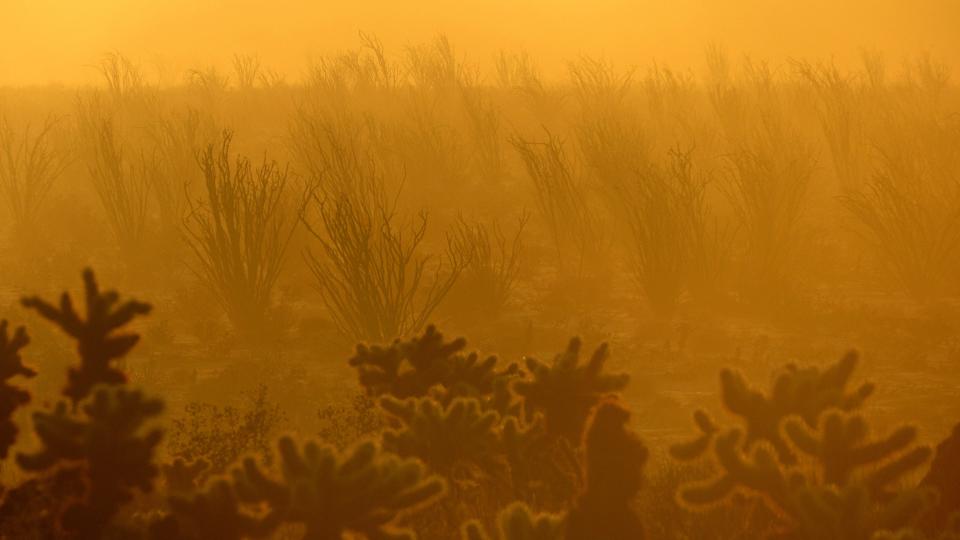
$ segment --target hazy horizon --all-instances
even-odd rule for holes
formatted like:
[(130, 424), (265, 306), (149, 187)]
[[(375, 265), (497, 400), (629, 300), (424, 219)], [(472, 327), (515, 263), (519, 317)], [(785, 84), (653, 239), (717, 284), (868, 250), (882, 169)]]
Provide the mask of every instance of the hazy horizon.
[(565, 61), (581, 55), (606, 58), (621, 66), (644, 66), (656, 62), (687, 69), (702, 67), (703, 51), (710, 44), (722, 45), (733, 56), (744, 54), (777, 62), (793, 57), (828, 59), (845, 66), (857, 62), (863, 49), (886, 54), (894, 75), (903, 60), (925, 53), (954, 68), (960, 63), (960, 40), (955, 29), (960, 23), (960, 3), (948, 0), (851, 2), (838, 6), (825, 0), (803, 3), (750, 1), (682, 0), (666, 5), (648, 1), (601, 0), (589, 4), (567, 1), (470, 1), (447, 7), (431, 2), (402, 3), (361, 1), (333, 8), (297, 0), (277, 0), (265, 11), (259, 2), (210, 0), (133, 1), (97, 0), (82, 3), (51, 0), (7, 0), (4, 20), (0, 21), (0, 85), (82, 84), (99, 80), (95, 66), (106, 52), (117, 51), (145, 66), (147, 74), (167, 84), (179, 82), (183, 70), (212, 65), (225, 67), (234, 53), (259, 54), (265, 66), (296, 80), (312, 58), (358, 46), (360, 31), (378, 36), (391, 54), (399, 55), (406, 46), (427, 41), (440, 34), (449, 35), (459, 54), (484, 67), (498, 50), (525, 50), (540, 62), (548, 75), (556, 75)]

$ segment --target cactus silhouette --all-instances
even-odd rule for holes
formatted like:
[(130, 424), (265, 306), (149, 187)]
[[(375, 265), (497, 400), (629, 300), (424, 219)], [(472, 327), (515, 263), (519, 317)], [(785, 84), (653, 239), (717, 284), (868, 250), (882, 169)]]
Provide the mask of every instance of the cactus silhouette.
[(898, 456), (881, 467), (873, 469), (862, 479), (876, 494), (883, 494), (889, 485), (900, 479), (906, 473), (925, 463), (933, 452), (927, 447), (917, 447), (905, 452), (916, 439), (916, 429), (912, 426), (901, 427), (889, 435), (879, 440), (868, 442), (868, 424), (860, 414), (847, 416), (832, 410), (823, 417), (819, 431), (810, 430), (805, 423), (794, 418), (786, 419), (784, 429), (791, 441), (800, 451), (816, 460), (822, 472), (821, 480), (825, 483), (840, 486), (849, 485), (852, 476), (858, 469), (873, 465), (891, 456)]
[[(584, 540), (596, 538), (611, 539), (640, 539), (644, 538), (642, 524), (632, 505), (641, 487), (643, 469), (648, 457), (648, 449), (628, 427), (630, 415), (628, 410), (614, 401), (603, 401), (593, 410), (583, 441), (585, 488), (564, 514), (543, 514), (536, 517), (524, 503), (514, 503), (499, 515), (499, 540), (543, 540), (553, 539)], [(536, 431), (536, 424), (523, 431), (517, 425), (517, 420), (512, 418), (505, 424), (506, 439), (512, 441), (511, 447), (523, 441)], [(463, 537), (467, 540), (483, 540), (490, 539), (477, 521), (466, 523), (463, 529)]]
[(173, 462), (161, 465), (160, 469), (167, 492), (174, 493), (190, 493), (200, 487), (199, 482), (200, 476), (209, 469), (210, 463), (203, 459), (197, 459), (188, 463), (184, 458), (176, 458)]
[(61, 517), (63, 528), (83, 538), (98, 538), (122, 505), (132, 500), (134, 490), (151, 491), (157, 469), (152, 463), (153, 454), (161, 438), (161, 430), (155, 429), (142, 433), (144, 424), (163, 410), (162, 401), (145, 398), (141, 392), (120, 387), (100, 387), (82, 407), (84, 417), (79, 418), (69, 413), (65, 403), (59, 403), (53, 412), (34, 412), (35, 432), (44, 448), (34, 453), (17, 455), (17, 463), (26, 471), (45, 471), (57, 468), (81, 468), (86, 476), (87, 486), (82, 499), (69, 505)]
[[(783, 372), (776, 379), (768, 395), (751, 388), (740, 373), (727, 369), (721, 372), (721, 393), (723, 402), (728, 411), (742, 418), (746, 428), (746, 435), (742, 442), (746, 451), (759, 441), (766, 441), (774, 448), (780, 461), (788, 465), (796, 463), (796, 455), (781, 434), (781, 424), (787, 416), (797, 415), (810, 427), (814, 427), (821, 413), (832, 407), (847, 411), (857, 410), (872, 393), (874, 388), (871, 383), (865, 383), (853, 391), (848, 390), (849, 382), (858, 362), (858, 355), (852, 350), (836, 363), (823, 370), (816, 367), (799, 368), (793, 364), (788, 364)], [(694, 441), (677, 445), (670, 449), (675, 458), (683, 460), (695, 459), (708, 448), (710, 440), (718, 431), (705, 411), (697, 411), (693, 417), (701, 433)]]
[(366, 442), (341, 455), (331, 447), (322, 447), (312, 442), (306, 443), (301, 450), (290, 437), (283, 437), (278, 444), (281, 461), (282, 479), (273, 479), (266, 476), (253, 459), (244, 460), (243, 469), (235, 474), (237, 492), (241, 500), (251, 503), (268, 502), (281, 521), (302, 524), (305, 528), (304, 540), (324, 540), (341, 539), (346, 531), (364, 535), (369, 538), (411, 538), (410, 533), (395, 527), (393, 523), (400, 514), (428, 503), (444, 491), (444, 482), (437, 477), (427, 475), (421, 463), (414, 459), (403, 459), (381, 450), (373, 442)]
[(383, 432), (383, 447), (403, 457), (418, 457), (434, 471), (449, 477), (455, 469), (477, 467), (482, 471), (492, 472), (503, 467), (498, 446), (499, 440), (497, 429), (501, 417), (494, 411), (484, 411), (478, 399), (457, 398), (446, 407), (431, 398), (412, 398), (402, 401), (385, 396), (381, 401), (381, 408), (402, 422), (402, 428)]
[(526, 365), (533, 379), (515, 381), (513, 390), (521, 397), (528, 419), (537, 413), (543, 413), (548, 432), (578, 442), (592, 408), (606, 395), (623, 389), (630, 379), (627, 374), (603, 374), (603, 368), (608, 357), (608, 348), (606, 344), (599, 346), (586, 365), (579, 365), (581, 344), (579, 339), (573, 338), (564, 353), (557, 355), (552, 364), (548, 365), (533, 358), (527, 358)]
[(490, 402), (490, 406), (506, 411), (517, 411), (508, 394), (506, 382), (519, 373), (517, 366), (513, 365), (497, 371), (497, 358), (492, 356), (481, 361), (477, 353), (463, 354), (467, 341), (462, 338), (447, 342), (439, 331), (433, 326), (429, 326), (421, 336), (406, 341), (396, 340), (390, 347), (358, 345), (354, 356), (349, 360), (349, 364), (357, 369), (361, 385), (373, 396), (390, 395), (400, 399), (430, 395), (446, 403), (457, 397), (481, 397)]
[(419, 460), (402, 458), (380, 449), (372, 442), (363, 442), (344, 453), (338, 453), (334, 448), (309, 442), (300, 449), (291, 437), (283, 437), (278, 442), (281, 478), (271, 478), (251, 456), (226, 479), (216, 480), (202, 493), (173, 495), (170, 500), (171, 515), (152, 526), (154, 538), (186, 540), (216, 539), (225, 540), (267, 536), (283, 524), (298, 524), (303, 527), (305, 540), (339, 540), (354, 532), (370, 539), (395, 539), (414, 538), (412, 533), (394, 526), (398, 516), (428, 504), (444, 491), (444, 482), (437, 477), (427, 475)]
[(584, 540), (592, 538), (619, 539), (640, 539), (644, 537), (642, 523), (631, 505), (642, 486), (642, 472), (649, 455), (647, 448), (629, 428), (630, 412), (616, 401), (602, 402), (595, 410), (584, 438), (586, 489), (567, 514), (567, 539), (572, 540)]
[(18, 327), (12, 336), (8, 333), (8, 321), (4, 320), (0, 322), (0, 459), (6, 459), (10, 448), (15, 441), (18, 430), (11, 417), (17, 408), (29, 402), (30, 393), (9, 384), (9, 380), (17, 375), (32, 378), (37, 374), (22, 363), (20, 352), (29, 342), (29, 337), (23, 327)]
[(922, 481), (921, 485), (936, 489), (939, 495), (936, 507), (924, 517), (924, 525), (926, 530), (941, 530), (955, 518), (956, 531), (960, 534), (960, 424), (956, 424), (949, 436), (937, 445), (929, 470)]
[(58, 307), (35, 296), (22, 299), (23, 306), (33, 309), (59, 327), (76, 341), (81, 362), (79, 367), (71, 367), (68, 372), (68, 383), (63, 393), (76, 404), (90, 393), (91, 389), (98, 384), (119, 384), (126, 381), (124, 373), (112, 366), (112, 362), (125, 356), (139, 342), (139, 335), (132, 333), (116, 333), (137, 316), (147, 314), (152, 309), (149, 304), (131, 300), (121, 303), (118, 307), (119, 296), (116, 291), (100, 291), (92, 269), (87, 269), (82, 272), (85, 286), (86, 318), (76, 311), (69, 293), (63, 292)]
[(264, 517), (258, 517), (244, 510), (230, 481), (226, 479), (219, 479), (209, 484), (204, 491), (182, 494), (172, 494), (169, 499), (171, 514), (150, 526), (150, 538), (157, 540), (238, 540), (251, 537), (263, 537), (268, 535), (277, 527), (277, 520), (274, 514)]
[[(563, 520), (561, 516), (550, 514), (534, 514), (527, 505), (521, 502), (516, 502), (509, 506), (500, 513), (498, 520), (499, 527), (497, 540), (563, 540), (565, 537)], [(490, 536), (485, 532), (479, 522), (471, 521), (464, 526), (462, 536), (464, 540), (491, 540)]]
[(581, 486), (583, 477), (577, 446), (566, 439), (548, 434), (542, 416), (537, 416), (530, 422), (524, 422), (521, 418), (510, 417), (505, 420), (500, 430), (500, 445), (509, 466), (512, 487), (516, 498), (530, 502), (536, 501), (540, 506), (566, 506), (571, 498), (571, 494), (576, 494)]
[[(879, 531), (900, 531), (909, 528), (933, 501), (933, 490), (925, 487), (905, 487), (904, 478), (922, 466), (932, 454), (928, 447), (914, 446), (917, 431), (911, 426), (903, 427), (884, 437), (870, 438), (868, 422), (860, 415), (848, 411), (859, 407), (874, 388), (867, 383), (851, 394), (844, 390), (857, 359), (852, 353), (826, 371), (790, 368), (777, 380), (771, 399), (749, 388), (740, 376), (726, 375), (721, 379), (726, 403), (731, 411), (747, 419), (746, 432), (741, 428), (721, 429), (701, 411), (694, 416), (702, 435), (695, 440), (671, 448), (677, 459), (692, 459), (712, 448), (719, 473), (708, 481), (680, 486), (678, 499), (693, 509), (718, 504), (735, 492), (757, 497), (786, 522), (792, 539), (870, 540)], [(739, 396), (731, 400), (727, 394)]]

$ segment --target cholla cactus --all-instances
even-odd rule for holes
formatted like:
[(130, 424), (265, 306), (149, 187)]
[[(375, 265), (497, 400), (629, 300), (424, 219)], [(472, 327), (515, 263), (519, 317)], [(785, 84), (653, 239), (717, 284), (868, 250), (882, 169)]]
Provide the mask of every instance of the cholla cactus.
[(449, 477), (456, 470), (473, 467), (489, 472), (503, 468), (497, 430), (501, 418), (495, 411), (485, 411), (477, 399), (457, 398), (445, 407), (431, 398), (413, 398), (402, 401), (385, 396), (381, 401), (381, 407), (403, 423), (400, 429), (386, 431), (383, 435), (384, 448), (403, 456), (418, 457), (433, 470)]
[[(793, 364), (787, 365), (785, 371), (776, 380), (768, 396), (751, 388), (740, 373), (727, 369), (721, 371), (721, 393), (724, 405), (732, 413), (742, 418), (746, 426), (746, 436), (743, 440), (744, 449), (749, 451), (758, 441), (766, 441), (774, 448), (780, 461), (788, 466), (796, 462), (796, 456), (781, 434), (781, 424), (787, 416), (798, 415), (808, 427), (814, 427), (821, 413), (831, 408), (849, 411), (858, 409), (874, 389), (873, 384), (865, 383), (853, 391), (848, 389), (849, 381), (858, 361), (857, 353), (851, 351), (835, 364), (822, 371), (816, 367), (799, 368)], [(718, 431), (705, 411), (697, 411), (693, 418), (701, 432), (700, 436), (692, 442), (674, 446), (671, 451), (675, 458), (683, 460), (694, 459), (708, 448), (710, 440)]]
[[(630, 414), (623, 406), (608, 400), (595, 408), (583, 441), (583, 452), (585, 459), (586, 488), (564, 515), (543, 514), (535, 517), (525, 504), (517, 503), (507, 508), (500, 516), (500, 540), (548, 540), (552, 539), (585, 540), (595, 538), (610, 540), (643, 538), (643, 526), (631, 505), (641, 487), (642, 471), (648, 457), (648, 449), (628, 427)], [(537, 429), (519, 430), (516, 418), (507, 421), (505, 431), (511, 447), (519, 446)], [(470, 522), (463, 529), (465, 540), (485, 540), (489, 538), (477, 522)]]
[(882, 456), (864, 465), (878, 468), (863, 479), (843, 485), (823, 483), (817, 473), (782, 467), (767, 446), (758, 446), (746, 457), (739, 449), (741, 432), (736, 429), (719, 436), (715, 442), (717, 460), (723, 471), (720, 476), (703, 484), (682, 487), (679, 494), (680, 500), (694, 507), (718, 503), (736, 490), (760, 496), (772, 509), (791, 524), (792, 538), (805, 539), (869, 540), (875, 532), (887, 530), (896, 531), (908, 527), (931, 501), (931, 491), (924, 489), (905, 489), (889, 496), (879, 496), (874, 490), (893, 483), (916, 468), (912, 457), (897, 458), (884, 465), (879, 464), (890, 456)]
[(161, 465), (160, 470), (164, 479), (166, 491), (172, 493), (190, 493), (200, 487), (200, 481), (201, 475), (209, 469), (211, 463), (201, 458), (188, 462), (182, 458), (176, 458), (173, 462)]
[(0, 459), (5, 459), (11, 446), (15, 441), (18, 430), (11, 418), (17, 408), (29, 402), (30, 398), (29, 393), (8, 383), (9, 379), (19, 375), (30, 378), (36, 374), (33, 370), (23, 365), (20, 352), (29, 342), (29, 338), (23, 327), (18, 327), (11, 338), (9, 333), (7, 320), (2, 320), (0, 324)]
[(393, 525), (400, 514), (429, 503), (444, 490), (444, 482), (437, 477), (427, 475), (421, 463), (414, 459), (403, 459), (381, 450), (372, 442), (363, 443), (342, 455), (331, 447), (323, 447), (311, 442), (305, 444), (301, 450), (290, 437), (279, 440), (282, 478), (277, 480), (266, 477), (253, 459), (247, 459), (234, 476), (237, 493), (242, 501), (255, 504), (268, 503), (271, 509), (266, 519), (274, 518), (279, 522), (302, 524), (305, 528), (304, 540), (340, 540), (346, 532), (358, 533), (372, 539), (393, 539), (414, 538), (410, 532), (398, 529)]
[(853, 475), (858, 469), (874, 465), (891, 456), (897, 457), (867, 474), (862, 479), (875, 494), (886, 494), (886, 489), (906, 473), (920, 466), (930, 458), (932, 451), (927, 447), (916, 447), (904, 453), (916, 439), (916, 428), (909, 426), (902, 427), (882, 439), (871, 442), (867, 442), (868, 428), (866, 420), (860, 415), (847, 416), (832, 410), (821, 419), (819, 432), (811, 431), (803, 421), (791, 417), (784, 424), (784, 429), (792, 443), (803, 453), (815, 458), (822, 472), (822, 481), (828, 484), (843, 486), (849, 485)]
[(582, 483), (582, 473), (577, 446), (565, 438), (548, 435), (542, 416), (538, 415), (529, 423), (515, 417), (506, 418), (500, 430), (500, 445), (509, 466), (512, 487), (516, 498), (536, 504), (540, 507), (549, 507), (564, 506), (569, 503), (571, 495), (578, 492)]
[(457, 396), (474, 397), (485, 397), (506, 410), (512, 405), (497, 388), (505, 389), (502, 382), (516, 375), (519, 370), (514, 364), (503, 370), (496, 370), (497, 359), (491, 356), (481, 361), (478, 353), (462, 354), (467, 342), (462, 338), (447, 342), (434, 326), (429, 326), (422, 336), (405, 341), (396, 340), (390, 347), (358, 345), (355, 356), (349, 360), (350, 365), (357, 368), (361, 385), (373, 396), (390, 395), (400, 399), (425, 396), (431, 394), (447, 403)]
[(136, 316), (149, 313), (151, 305), (133, 300), (129, 300), (115, 307), (119, 299), (118, 292), (110, 290), (101, 293), (92, 270), (86, 269), (83, 273), (86, 301), (86, 319), (75, 309), (69, 293), (65, 292), (61, 295), (59, 307), (37, 297), (29, 297), (22, 300), (24, 306), (35, 310), (42, 316), (55, 324), (76, 340), (81, 363), (79, 367), (71, 367), (68, 372), (68, 383), (63, 393), (76, 404), (90, 393), (91, 389), (98, 384), (121, 384), (127, 379), (123, 373), (110, 364), (124, 356), (139, 342), (139, 335), (134, 333), (114, 333), (120, 330)]
[(916, 529), (905, 529), (898, 531), (881, 531), (873, 535), (872, 540), (960, 540), (960, 514), (954, 514), (944, 527), (937, 529), (930, 534), (925, 534), (921, 531)]
[(622, 539), (643, 539), (643, 528), (640, 520), (631, 506), (642, 486), (642, 472), (649, 453), (644, 444), (628, 427), (630, 412), (616, 402), (604, 402), (596, 408), (584, 439), (586, 478), (586, 489), (567, 516), (567, 538), (573, 540), (585, 540), (589, 538)]
[[(523, 502), (516, 502), (501, 512), (499, 516), (499, 531), (498, 540), (561, 540), (565, 538), (563, 517), (552, 514), (535, 514)], [(485, 532), (479, 522), (473, 521), (466, 524), (463, 529), (463, 540), (490, 540), (490, 536)]]
[(276, 516), (272, 514), (265, 517), (258, 517), (244, 510), (229, 480), (219, 479), (208, 486), (205, 491), (192, 494), (175, 494), (171, 496), (169, 502), (171, 514), (150, 527), (150, 537), (156, 540), (239, 540), (250, 537), (265, 537), (278, 526)]
[(949, 437), (937, 445), (935, 454), (927, 474), (921, 484), (938, 490), (939, 496), (937, 507), (924, 518), (925, 528), (929, 530), (940, 530), (953, 519), (957, 532), (960, 537), (960, 424), (956, 424)]
[(586, 365), (579, 365), (581, 342), (575, 337), (570, 342), (566, 350), (555, 358), (551, 366), (532, 358), (527, 358), (527, 367), (532, 375), (532, 380), (520, 380), (514, 384), (513, 389), (522, 399), (528, 419), (538, 412), (544, 415), (548, 432), (564, 437), (572, 441), (579, 441), (591, 409), (600, 402), (603, 397), (613, 392), (621, 390), (627, 385), (630, 377), (626, 374), (611, 374), (601, 373), (608, 356), (608, 348), (605, 343), (599, 347)]
[(46, 471), (55, 468), (78, 468), (84, 471), (87, 479), (87, 486), (82, 498), (70, 504), (61, 517), (63, 527), (83, 538), (99, 538), (121, 506), (131, 500), (134, 490), (149, 492), (158, 469), (152, 464), (153, 454), (161, 438), (161, 431), (157, 429), (142, 433), (143, 425), (162, 411), (162, 402), (144, 397), (140, 392), (119, 387), (98, 388), (92, 399), (83, 405), (84, 419), (69, 414), (65, 403), (61, 402), (53, 412), (38, 412), (34, 414), (35, 431), (43, 446), (37, 453), (16, 455), (18, 464), (27, 471)]
[[(747, 430), (754, 430), (753, 441), (739, 428), (721, 429), (700, 412), (696, 418), (703, 435), (694, 442), (674, 447), (673, 454), (679, 458), (693, 458), (712, 446), (719, 471), (717, 476), (703, 483), (682, 486), (678, 495), (680, 501), (694, 508), (718, 504), (735, 492), (756, 496), (789, 524), (790, 539), (870, 540), (878, 531), (898, 531), (908, 528), (931, 502), (932, 490), (923, 487), (897, 489), (906, 475), (914, 472), (928, 460), (932, 451), (926, 447), (912, 447), (917, 433), (913, 427), (904, 427), (885, 437), (871, 440), (864, 417), (844, 411), (860, 406), (873, 387), (865, 384), (856, 392), (847, 394), (845, 387), (856, 359), (852, 354), (821, 374), (814, 370), (792, 370), (779, 379), (771, 399), (747, 389), (742, 379), (724, 378), (725, 392), (740, 391), (753, 397), (730, 408), (748, 418)], [(781, 420), (775, 422), (773, 413), (755, 411), (756, 407), (776, 408)], [(798, 461), (793, 451), (799, 452), (806, 457)], [(824, 414), (814, 415), (815, 410), (831, 409)]]

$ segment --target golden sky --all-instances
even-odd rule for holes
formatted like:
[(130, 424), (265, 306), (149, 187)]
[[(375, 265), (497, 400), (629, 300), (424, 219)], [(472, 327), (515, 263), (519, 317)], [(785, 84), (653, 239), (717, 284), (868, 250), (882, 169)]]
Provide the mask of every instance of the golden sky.
[(857, 59), (862, 48), (886, 52), (892, 61), (926, 52), (954, 66), (960, 65), (960, 0), (812, 0), (801, 2), (770, 0), (546, 0), (372, 1), (277, 0), (260, 2), (247, 0), (0, 0), (0, 84), (78, 83), (96, 79), (93, 66), (106, 51), (117, 50), (147, 66), (164, 66), (165, 78), (176, 78), (182, 69), (226, 62), (235, 52), (260, 54), (265, 64), (296, 78), (310, 57), (357, 45), (358, 30), (376, 34), (393, 52), (444, 32), (469, 59), (485, 62), (499, 49), (525, 49), (549, 67), (582, 54), (605, 57), (623, 65), (646, 65), (655, 60), (682, 67), (699, 67), (706, 44), (719, 43), (731, 52), (778, 60), (788, 57), (831, 57), (842, 63)]

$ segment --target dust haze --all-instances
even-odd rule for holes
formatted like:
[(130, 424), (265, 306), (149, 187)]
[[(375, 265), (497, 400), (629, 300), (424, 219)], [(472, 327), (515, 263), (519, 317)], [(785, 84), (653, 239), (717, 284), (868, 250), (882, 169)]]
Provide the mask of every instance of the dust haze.
[(241, 539), (684, 540), (958, 540), (960, 530), (960, 3), (949, 0), (791, 3), (754, 0), (404, 2), (5, 0), (0, 9), (0, 539), (237, 540)]
[(897, 59), (927, 51), (955, 67), (960, 60), (960, 38), (956, 33), (960, 7), (952, 0), (876, 0), (790, 2), (754, 0), (680, 0), (668, 3), (649, 0), (547, 1), (542, 0), (442, 2), (380, 2), (365, 0), (344, 3), (279, 0), (274, 2), (189, 0), (154, 1), (96, 0), (73, 2), (58, 0), (6, 0), (0, 27), (0, 84), (95, 83), (97, 75), (93, 67), (104, 51), (119, 50), (143, 63), (150, 74), (174, 84), (180, 71), (198, 65), (228, 65), (233, 53), (257, 53), (275, 69), (295, 77), (303, 73), (305, 59), (352, 48), (359, 30), (379, 37), (386, 45), (399, 49), (440, 34), (447, 34), (476, 61), (489, 65), (493, 55), (503, 49), (529, 51), (554, 76), (561, 76), (564, 62), (581, 55), (602, 56), (625, 67), (645, 65), (653, 61), (702, 70), (702, 48), (719, 42), (734, 53), (781, 61), (788, 57), (809, 56), (831, 58), (848, 65), (856, 62), (861, 49), (882, 51)]

